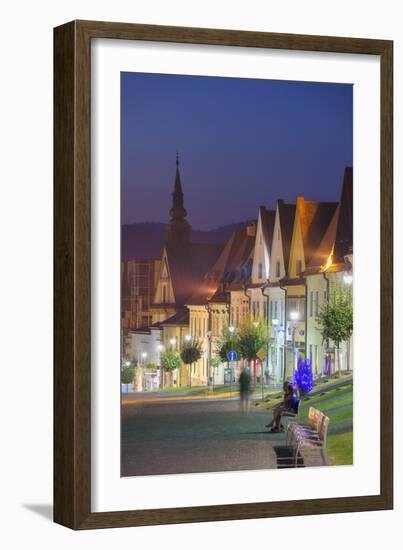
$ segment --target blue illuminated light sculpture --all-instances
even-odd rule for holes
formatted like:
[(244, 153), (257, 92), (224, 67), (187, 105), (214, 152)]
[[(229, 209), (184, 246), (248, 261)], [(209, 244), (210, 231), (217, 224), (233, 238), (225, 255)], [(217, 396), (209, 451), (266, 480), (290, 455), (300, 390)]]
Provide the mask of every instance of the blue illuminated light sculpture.
[(300, 394), (306, 394), (310, 392), (314, 386), (312, 368), (310, 359), (303, 359), (302, 357), (298, 357), (297, 367), (294, 373), (294, 377), (293, 381), (294, 387), (298, 389)]

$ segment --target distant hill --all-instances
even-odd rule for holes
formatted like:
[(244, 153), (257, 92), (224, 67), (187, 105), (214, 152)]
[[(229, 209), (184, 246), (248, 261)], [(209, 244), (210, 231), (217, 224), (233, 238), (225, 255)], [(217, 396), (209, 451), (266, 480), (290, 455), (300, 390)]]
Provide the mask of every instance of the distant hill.
[[(157, 258), (160, 256), (165, 237), (167, 224), (156, 222), (146, 222), (122, 225), (122, 260), (125, 261), (135, 258)], [(192, 231), (192, 241), (219, 244), (224, 244), (228, 239), (234, 230), (247, 224), (250, 221), (245, 221), (224, 226), (208, 231), (196, 230)]]

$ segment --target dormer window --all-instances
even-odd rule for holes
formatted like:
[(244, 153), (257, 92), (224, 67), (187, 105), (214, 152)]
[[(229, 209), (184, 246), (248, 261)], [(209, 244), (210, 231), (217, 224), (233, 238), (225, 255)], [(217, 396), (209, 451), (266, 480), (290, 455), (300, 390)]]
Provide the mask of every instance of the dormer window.
[(296, 263), (296, 271), (297, 275), (300, 275), (302, 271), (302, 260), (297, 260)]
[(259, 263), (258, 266), (258, 278), (261, 279), (263, 278), (263, 267), (261, 263)]

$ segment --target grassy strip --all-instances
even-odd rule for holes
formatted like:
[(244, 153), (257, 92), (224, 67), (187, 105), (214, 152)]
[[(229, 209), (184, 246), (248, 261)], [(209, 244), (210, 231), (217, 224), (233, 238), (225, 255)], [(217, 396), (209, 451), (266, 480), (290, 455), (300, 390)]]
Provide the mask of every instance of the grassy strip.
[[(159, 393), (170, 394), (178, 394), (182, 393), (188, 395), (186, 394), (191, 394), (199, 392), (203, 389), (206, 390), (206, 386), (195, 386), (191, 388), (187, 387), (176, 387), (164, 388), (160, 390), (158, 390)], [(154, 392), (148, 392), (151, 393), (156, 393)]]
[(349, 465), (353, 464), (353, 433), (351, 430), (346, 432), (338, 434), (333, 435), (329, 435), (327, 443), (327, 451), (330, 462), (333, 465)]

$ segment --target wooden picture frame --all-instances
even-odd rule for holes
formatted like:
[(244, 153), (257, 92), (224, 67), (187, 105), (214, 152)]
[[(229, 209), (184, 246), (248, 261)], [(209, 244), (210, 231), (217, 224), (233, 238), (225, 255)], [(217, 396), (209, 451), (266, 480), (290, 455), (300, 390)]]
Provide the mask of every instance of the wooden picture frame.
[[(380, 40), (299, 35), (84, 21), (73, 21), (54, 29), (54, 255), (54, 518), (55, 522), (74, 529), (102, 528), (286, 516), (391, 509), (393, 505), (393, 281), (392, 275), (393, 265), (392, 203), (393, 191), (393, 42)], [(362, 54), (380, 56), (381, 70), (381, 248), (382, 268), (380, 285), (381, 293), (381, 422), (380, 495), (290, 501), (92, 513), (90, 498), (91, 461), (90, 366), (91, 349), (90, 226), (91, 217), (90, 168), (90, 116), (91, 42), (93, 38), (101, 38), (198, 44)]]

